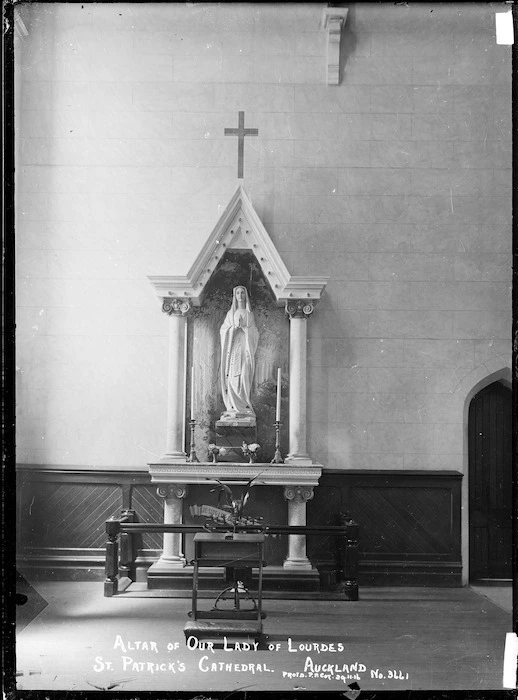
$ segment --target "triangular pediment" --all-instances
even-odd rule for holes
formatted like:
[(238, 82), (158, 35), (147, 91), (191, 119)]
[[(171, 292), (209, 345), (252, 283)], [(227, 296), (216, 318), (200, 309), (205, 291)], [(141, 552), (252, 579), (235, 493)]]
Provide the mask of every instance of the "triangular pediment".
[(319, 301), (329, 278), (320, 276), (303, 276), (292, 277), (289, 273), (243, 187), (239, 186), (218, 221), (190, 269), (185, 276), (152, 276), (148, 277), (159, 297), (189, 298), (195, 306), (199, 306), (206, 286), (227, 250), (248, 250), (254, 254), (266, 278), (279, 305), (290, 299), (303, 298)]

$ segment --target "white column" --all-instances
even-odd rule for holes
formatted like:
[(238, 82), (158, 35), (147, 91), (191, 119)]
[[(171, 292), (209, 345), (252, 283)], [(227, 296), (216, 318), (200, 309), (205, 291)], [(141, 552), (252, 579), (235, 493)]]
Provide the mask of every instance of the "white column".
[(161, 462), (174, 463), (186, 462), (187, 457), (184, 448), (185, 379), (186, 375), (186, 338), (187, 316), (191, 309), (191, 302), (180, 299), (172, 299), (166, 298), (163, 303), (162, 310), (170, 317), (169, 324), (169, 350), (167, 415), (166, 454), (161, 458)]
[(314, 309), (313, 303), (299, 300), (286, 303), (286, 311), (290, 319), (289, 382), (289, 453), (286, 458), (285, 462), (303, 465), (309, 465), (313, 462), (307, 452), (306, 435), (306, 383), (307, 361), (307, 320)]
[[(287, 486), (284, 490), (284, 496), (288, 503), (288, 525), (293, 526), (306, 526), (306, 505), (307, 501), (314, 497), (313, 487), (307, 486)], [(288, 555), (282, 566), (286, 569), (303, 569), (308, 570), (312, 569), (312, 565), (306, 555), (306, 539), (305, 535), (289, 535), (289, 548)]]
[[(158, 561), (149, 568), (149, 572), (155, 574), (164, 573), (172, 569), (183, 568), (186, 564), (186, 560), (182, 550), (182, 533), (164, 533), (163, 538), (163, 551)], [(188, 488), (186, 484), (165, 484), (157, 488), (157, 494), (164, 499), (164, 524), (182, 524), (183, 520), (183, 505), (182, 500), (187, 494)]]

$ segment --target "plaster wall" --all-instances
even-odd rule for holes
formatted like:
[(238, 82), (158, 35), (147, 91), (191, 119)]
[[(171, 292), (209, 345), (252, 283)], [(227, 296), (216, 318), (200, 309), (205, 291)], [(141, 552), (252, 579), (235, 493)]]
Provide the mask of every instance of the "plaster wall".
[[(16, 44), (18, 98), (17, 127), (17, 461), (42, 464), (142, 467), (165, 451), (168, 322), (145, 276), (186, 273), (234, 191), (241, 181), (291, 274), (329, 274), (327, 291), (308, 324), (308, 447), (313, 457), (331, 469), (465, 469), (464, 414), (467, 376), (482, 377), (509, 365), (511, 344), (511, 49), (496, 44), (494, 13), (508, 9), (504, 3), (351, 4), (343, 36), (340, 86), (326, 86), (326, 34), (319, 26), (323, 4), (105, 4), (29, 3), (18, 8), (29, 33)], [(237, 138), (224, 136), (224, 127), (236, 127), (238, 110), (245, 111), (245, 126), (259, 128), (259, 136), (245, 138), (244, 181), (237, 180)]]

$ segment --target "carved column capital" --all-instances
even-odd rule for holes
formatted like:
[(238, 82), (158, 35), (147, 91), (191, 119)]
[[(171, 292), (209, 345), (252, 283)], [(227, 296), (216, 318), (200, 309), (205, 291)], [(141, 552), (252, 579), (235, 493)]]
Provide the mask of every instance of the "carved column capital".
[(188, 315), (191, 311), (193, 307), (191, 299), (186, 299), (174, 297), (163, 297), (162, 311), (167, 315), (184, 316)]
[(176, 483), (170, 485), (170, 494), (178, 499), (182, 499), (186, 497), (188, 493), (188, 484), (183, 484)]
[(312, 499), (314, 495), (314, 491), (312, 486), (290, 486), (292, 485), (284, 487), (284, 497), (286, 501), (304, 502), (304, 503)]
[(167, 484), (161, 485), (157, 487), (157, 495), (161, 498), (167, 499), (168, 498), (174, 497), (178, 499), (186, 498), (188, 491), (188, 484), (174, 484)]
[(313, 312), (315, 307), (315, 300), (301, 300), (294, 300), (286, 301), (285, 306), (285, 311), (291, 320), (293, 318), (309, 318)]

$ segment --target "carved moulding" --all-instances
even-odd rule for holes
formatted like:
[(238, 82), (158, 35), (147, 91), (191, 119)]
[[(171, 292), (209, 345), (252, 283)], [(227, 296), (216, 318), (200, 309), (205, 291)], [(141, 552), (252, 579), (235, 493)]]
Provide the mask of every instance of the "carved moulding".
[[(328, 280), (326, 276), (293, 276), (289, 273), (243, 187), (239, 186), (227, 206), (187, 274), (170, 276), (147, 276), (157, 295), (164, 303), (176, 300), (179, 306), (184, 301), (189, 301), (195, 306), (201, 306), (204, 289), (227, 250), (248, 250), (253, 253), (259, 264), (279, 306), (292, 299), (306, 299), (316, 302), (321, 298)], [(177, 309), (173, 306), (172, 313), (177, 313)], [(164, 307), (164, 312), (169, 313)]]
[(256, 485), (267, 485), (290, 486), (303, 488), (317, 486), (322, 473), (322, 464), (315, 464), (311, 466), (291, 467), (284, 465), (276, 465), (257, 463), (253, 465), (224, 463), (210, 464), (192, 464), (188, 462), (171, 465), (167, 465), (160, 463), (153, 463), (148, 465), (152, 483), (159, 484), (180, 484), (199, 483), (206, 484), (215, 479), (225, 482), (234, 483), (246, 483), (257, 474)]

